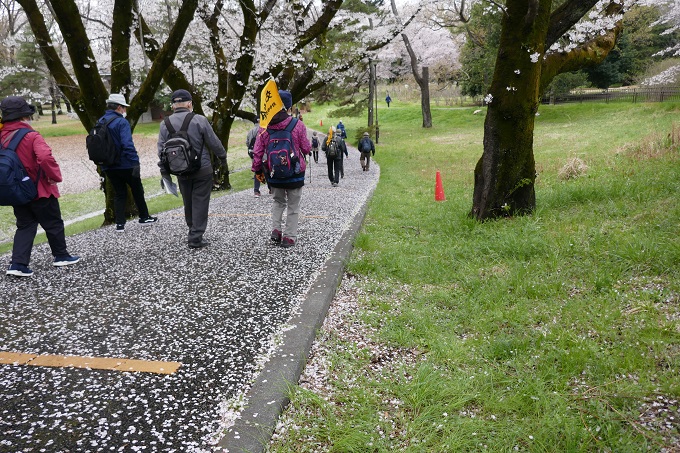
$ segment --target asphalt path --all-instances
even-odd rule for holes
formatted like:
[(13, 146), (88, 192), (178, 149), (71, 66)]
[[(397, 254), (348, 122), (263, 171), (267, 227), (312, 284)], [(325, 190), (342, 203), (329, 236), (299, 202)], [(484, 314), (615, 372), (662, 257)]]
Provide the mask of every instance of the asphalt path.
[[(67, 238), (70, 253), (83, 256), (78, 265), (54, 268), (47, 243), (34, 247), (31, 262), (33, 278), (0, 277), (0, 351), (60, 355), (181, 362), (179, 370), (172, 375), (76, 368), (0, 365), (0, 452), (77, 452), (120, 451), (196, 452), (224, 450), (231, 441), (243, 438), (232, 431), (246, 410), (251, 418), (285, 404), (285, 389), (272, 387), (264, 373), (283, 375), (276, 367), (300, 368), (318, 322), (298, 329), (300, 318), (323, 317), (323, 304), (315, 299), (332, 297), (345, 256), (379, 176), (379, 168), (372, 163), (371, 172), (361, 172), (358, 151), (350, 147), (350, 157), (345, 159), (345, 176), (338, 187), (330, 187), (323, 152), (318, 163), (308, 165), (297, 244), (288, 250), (275, 246), (269, 241), (272, 196), (252, 197), (252, 189), (212, 199), (206, 239), (212, 243), (205, 249), (189, 249), (186, 244), (186, 227), (181, 209), (159, 213), (159, 223), (144, 226), (130, 220), (123, 235), (110, 226)], [(294, 359), (276, 360), (276, 352), (286, 345)], [(263, 444), (269, 431), (259, 426), (258, 443)], [(4, 254), (0, 262), (9, 264), (10, 255)], [(248, 445), (230, 451), (255, 448)]]

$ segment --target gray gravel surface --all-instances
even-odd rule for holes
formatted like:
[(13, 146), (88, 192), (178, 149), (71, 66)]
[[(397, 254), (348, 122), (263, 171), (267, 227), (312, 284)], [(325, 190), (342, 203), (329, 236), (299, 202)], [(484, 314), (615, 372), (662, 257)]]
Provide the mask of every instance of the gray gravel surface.
[[(182, 362), (179, 372), (171, 375), (63, 368), (0, 365), (0, 452), (153, 451), (211, 451), (229, 423), (224, 411), (243, 397), (294, 314), (342, 236), (347, 231), (378, 182), (379, 166), (362, 173), (357, 150), (352, 149), (345, 161), (345, 177), (337, 188), (331, 187), (326, 175), (325, 157), (312, 166), (312, 178), (304, 187), (298, 243), (293, 249), (282, 249), (269, 243), (271, 196), (254, 199), (251, 190), (212, 199), (206, 239), (212, 244), (204, 249), (191, 250), (186, 247), (186, 228), (181, 210), (159, 213), (158, 224), (143, 226), (131, 221), (122, 235), (110, 227), (67, 238), (70, 252), (84, 257), (76, 266), (54, 268), (47, 244), (34, 247), (31, 265), (35, 273), (31, 279), (0, 278), (3, 309), (0, 313), (0, 351), (141, 359)], [(0, 262), (9, 263), (8, 254)]]

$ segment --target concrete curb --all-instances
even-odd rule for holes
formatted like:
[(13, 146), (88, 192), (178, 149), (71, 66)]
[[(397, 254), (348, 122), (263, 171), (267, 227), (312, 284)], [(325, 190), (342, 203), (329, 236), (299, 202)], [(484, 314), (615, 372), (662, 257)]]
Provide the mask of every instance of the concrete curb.
[(346, 262), (353, 248), (353, 242), (364, 220), (368, 203), (373, 193), (374, 187), (369, 194), (365, 203), (355, 215), (350, 224), (331, 254), (323, 269), (308, 291), (297, 313), (291, 319), (288, 324), (293, 327), (284, 336), (282, 345), (277, 348), (245, 396), (247, 402), (238, 419), (228, 430), (217, 446), (228, 453), (263, 453), (270, 441), (279, 417), (289, 402), (288, 393), (291, 386), (297, 385), (300, 376), (306, 365), (311, 348), (317, 333), (322, 326), (331, 303), (341, 282)]

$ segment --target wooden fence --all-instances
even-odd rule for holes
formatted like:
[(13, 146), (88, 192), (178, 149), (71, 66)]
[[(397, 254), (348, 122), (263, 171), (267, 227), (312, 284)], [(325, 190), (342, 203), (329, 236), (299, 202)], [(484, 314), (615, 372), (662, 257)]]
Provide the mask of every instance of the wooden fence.
[(611, 102), (649, 102), (680, 101), (680, 87), (638, 87), (636, 88), (620, 88), (604, 90), (587, 90), (573, 91), (569, 94), (555, 95), (546, 94), (542, 99), (542, 104), (551, 104), (595, 101), (608, 103)]

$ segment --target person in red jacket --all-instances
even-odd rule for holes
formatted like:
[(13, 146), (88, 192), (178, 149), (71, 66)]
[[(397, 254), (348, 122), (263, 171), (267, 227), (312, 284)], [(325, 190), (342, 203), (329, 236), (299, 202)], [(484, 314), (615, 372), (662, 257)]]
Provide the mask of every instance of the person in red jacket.
[(32, 130), (18, 143), (16, 151), (30, 178), (37, 183), (37, 198), (22, 206), (13, 206), (17, 229), (14, 238), (11, 261), (6, 274), (21, 277), (30, 277), (34, 272), (28, 267), (34, 240), (39, 225), (44, 229), (54, 258), (53, 265), (59, 267), (77, 263), (81, 257), (70, 255), (67, 250), (63, 221), (58, 200), (59, 194), (57, 183), (62, 181), (61, 171), (52, 154), (51, 149), (40, 134), (31, 128), (30, 121), (36, 109), (19, 96), (10, 96), (0, 101), (0, 109), (2, 116), (2, 127), (0, 131), (0, 143), (6, 146), (18, 129), (27, 128)]

